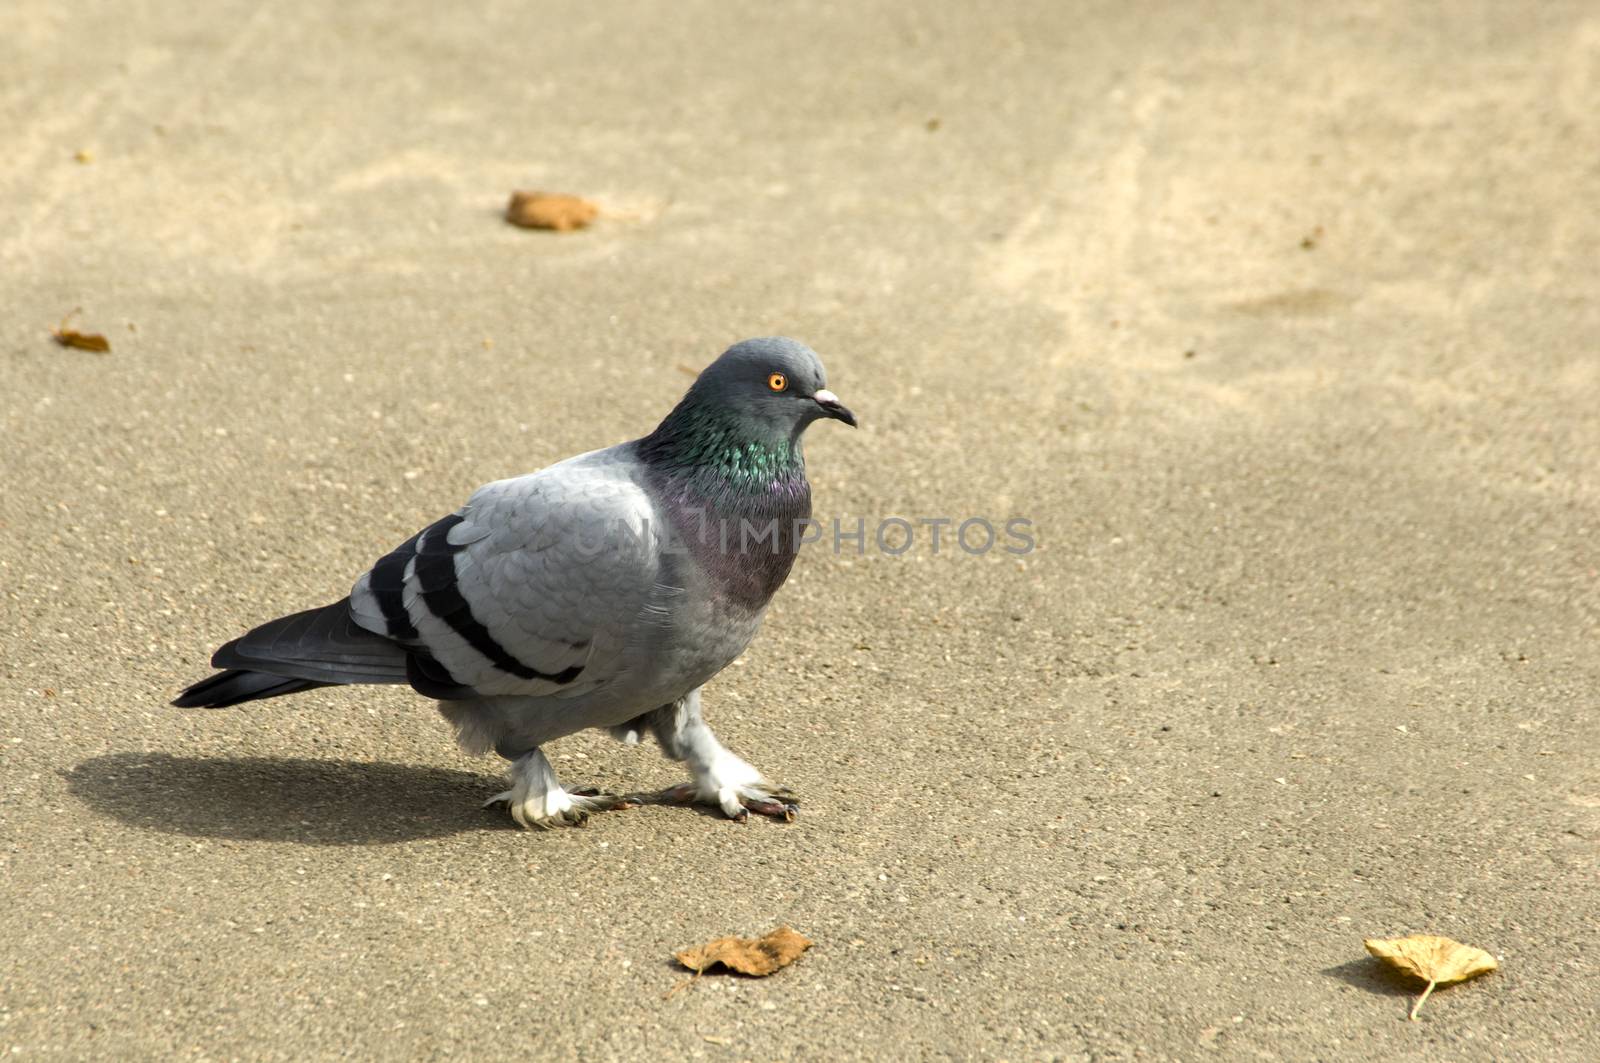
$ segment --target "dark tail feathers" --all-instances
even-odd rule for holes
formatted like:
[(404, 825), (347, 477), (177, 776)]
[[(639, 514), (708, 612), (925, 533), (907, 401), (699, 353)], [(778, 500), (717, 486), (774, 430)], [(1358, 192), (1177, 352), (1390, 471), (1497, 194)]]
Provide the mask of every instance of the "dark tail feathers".
[(332, 684), (285, 677), (245, 670), (229, 669), (191, 686), (172, 702), (173, 706), (185, 708), (197, 707), (220, 708), (229, 707), (245, 702), (299, 692)]
[(186, 689), (172, 704), (179, 707), (224, 707), (330, 685), (361, 683), (406, 683), (408, 651), (397, 643), (358, 626), (350, 615), (348, 598), (331, 605), (286, 616), (263, 625), (221, 647), (212, 658), (212, 666), (225, 670)]

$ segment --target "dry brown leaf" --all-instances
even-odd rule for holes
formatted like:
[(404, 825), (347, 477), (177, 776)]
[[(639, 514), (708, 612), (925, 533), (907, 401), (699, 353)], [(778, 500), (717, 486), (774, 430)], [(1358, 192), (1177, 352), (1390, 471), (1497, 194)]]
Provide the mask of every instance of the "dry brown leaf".
[(751, 976), (767, 976), (790, 964), (814, 943), (785, 924), (760, 938), (723, 937), (700, 946), (676, 952), (674, 957), (685, 967), (700, 974), (718, 963), (731, 970)]
[(1415, 1022), (1419, 1010), (1437, 985), (1462, 981), (1495, 970), (1498, 965), (1494, 957), (1483, 950), (1440, 936), (1418, 934), (1396, 939), (1365, 939), (1364, 943), (1369, 953), (1402, 972), (1427, 982), (1428, 986), (1411, 1011), (1409, 1018)]
[(569, 231), (586, 227), (600, 212), (595, 204), (576, 196), (535, 191), (514, 191), (506, 209), (506, 217), (509, 222), (522, 227), (560, 231)]
[(77, 313), (81, 312), (81, 308), (76, 308), (64, 317), (59, 327), (52, 330), (52, 337), (60, 346), (102, 353), (110, 353), (111, 348), (108, 340), (103, 335), (79, 332), (66, 327), (69, 320)]

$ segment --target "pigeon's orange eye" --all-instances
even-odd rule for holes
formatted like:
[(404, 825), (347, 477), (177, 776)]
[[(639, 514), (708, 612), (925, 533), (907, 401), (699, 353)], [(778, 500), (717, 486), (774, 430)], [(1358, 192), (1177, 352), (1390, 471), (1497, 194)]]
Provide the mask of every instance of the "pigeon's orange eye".
[(774, 373), (769, 376), (768, 381), (769, 388), (775, 392), (780, 392), (785, 390), (787, 386), (787, 379), (785, 375), (781, 373)]

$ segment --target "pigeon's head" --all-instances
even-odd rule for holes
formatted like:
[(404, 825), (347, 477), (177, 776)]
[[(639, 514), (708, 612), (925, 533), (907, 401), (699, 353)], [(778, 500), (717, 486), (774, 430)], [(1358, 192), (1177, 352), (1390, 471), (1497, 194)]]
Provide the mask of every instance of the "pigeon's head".
[(825, 370), (818, 355), (806, 345), (786, 337), (767, 337), (742, 341), (727, 350), (700, 374), (687, 397), (697, 403), (720, 407), (762, 429), (793, 438), (816, 419), (833, 418), (855, 427), (856, 418), (827, 387)]

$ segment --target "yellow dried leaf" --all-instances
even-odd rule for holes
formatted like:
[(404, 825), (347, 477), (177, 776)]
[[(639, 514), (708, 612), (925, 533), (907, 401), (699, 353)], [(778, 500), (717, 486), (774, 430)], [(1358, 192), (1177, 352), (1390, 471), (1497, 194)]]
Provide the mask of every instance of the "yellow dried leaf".
[(760, 938), (723, 937), (700, 946), (676, 952), (675, 957), (684, 967), (699, 973), (719, 964), (731, 970), (754, 976), (766, 976), (790, 964), (815, 943), (787, 926), (781, 926)]
[(569, 231), (586, 227), (600, 212), (595, 204), (576, 196), (535, 191), (514, 191), (506, 209), (506, 218), (510, 222), (521, 227), (562, 231)]
[(104, 353), (109, 353), (111, 349), (108, 340), (102, 334), (84, 333), (66, 327), (69, 320), (82, 309), (78, 308), (67, 314), (58, 327), (52, 330), (52, 336), (57, 343), (65, 347)]
[(1483, 950), (1440, 936), (1418, 934), (1396, 939), (1365, 939), (1364, 943), (1369, 953), (1402, 972), (1427, 982), (1428, 986), (1411, 1011), (1410, 1018), (1415, 1021), (1419, 1010), (1437, 985), (1462, 981), (1495, 970), (1498, 965), (1494, 957)]

